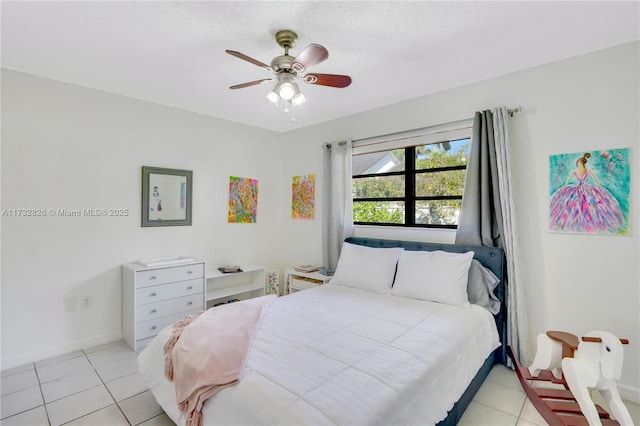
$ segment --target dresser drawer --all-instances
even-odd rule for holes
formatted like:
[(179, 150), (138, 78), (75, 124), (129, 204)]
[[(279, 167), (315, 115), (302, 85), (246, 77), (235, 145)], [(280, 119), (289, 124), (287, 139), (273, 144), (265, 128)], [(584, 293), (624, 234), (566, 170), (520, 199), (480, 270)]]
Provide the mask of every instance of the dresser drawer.
[(292, 277), (291, 276), (290, 283), (290, 287), (293, 289), (298, 290), (302, 290), (316, 287), (317, 285), (324, 284), (320, 281), (314, 281), (307, 279), (303, 279)]
[(140, 353), (149, 343), (156, 337), (155, 335), (144, 339), (141, 339), (137, 340), (135, 345), (137, 349), (136, 348), (136, 352)]
[(186, 317), (187, 315), (199, 313), (203, 309), (196, 309), (194, 310), (186, 311), (181, 313), (173, 314), (165, 317), (157, 318), (152, 320), (140, 322), (136, 324), (136, 338), (138, 340), (157, 335), (162, 329)]
[(204, 289), (204, 279), (202, 278), (192, 280), (176, 282), (168, 284), (158, 285), (151, 287), (138, 288), (136, 291), (136, 306), (146, 304), (157, 302), (200, 293), (203, 293)]
[(189, 310), (196, 309), (203, 310), (203, 293), (198, 293), (198, 294), (166, 300), (158, 302), (136, 306), (136, 321), (145, 321)]
[(188, 265), (171, 267), (172, 268), (162, 268), (149, 270), (145, 270), (136, 272), (136, 288), (151, 286), (179, 281), (188, 280), (204, 277), (204, 264), (202, 263)]

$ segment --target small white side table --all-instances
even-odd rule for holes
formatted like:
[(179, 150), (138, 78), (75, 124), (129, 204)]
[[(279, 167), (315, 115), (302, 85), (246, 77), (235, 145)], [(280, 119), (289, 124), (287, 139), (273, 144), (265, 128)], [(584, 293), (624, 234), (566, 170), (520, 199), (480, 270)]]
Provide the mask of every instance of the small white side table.
[(319, 272), (301, 272), (294, 269), (289, 269), (285, 271), (284, 294), (289, 294), (294, 292), (303, 290), (327, 283), (333, 277), (320, 274)]

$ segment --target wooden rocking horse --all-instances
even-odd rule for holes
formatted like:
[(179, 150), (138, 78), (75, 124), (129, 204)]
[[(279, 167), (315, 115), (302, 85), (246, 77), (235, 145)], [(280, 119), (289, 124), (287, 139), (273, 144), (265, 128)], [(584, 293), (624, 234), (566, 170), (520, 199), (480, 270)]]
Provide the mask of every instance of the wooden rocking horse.
[[(573, 334), (557, 331), (549, 331), (545, 334), (539, 334), (537, 340), (537, 354), (530, 367), (522, 367), (509, 347), (509, 355), (514, 363), (519, 380), (528, 397), (545, 420), (552, 426), (587, 426), (614, 425), (633, 426), (632, 419), (618, 392), (615, 380), (620, 378), (623, 364), (623, 344), (628, 344), (628, 339), (619, 339), (611, 333), (602, 331), (592, 331), (580, 340)], [(590, 396), (589, 389), (597, 389), (607, 402), (616, 420), (612, 419), (607, 411), (594, 403)], [(543, 381), (563, 385), (565, 389), (533, 388), (529, 381)]]

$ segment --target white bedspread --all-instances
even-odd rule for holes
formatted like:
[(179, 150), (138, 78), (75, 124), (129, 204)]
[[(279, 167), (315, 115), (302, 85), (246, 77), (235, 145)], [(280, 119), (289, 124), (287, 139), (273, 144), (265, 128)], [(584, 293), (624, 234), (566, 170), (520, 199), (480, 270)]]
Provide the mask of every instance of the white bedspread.
[[(494, 318), (487, 310), (475, 305), (465, 308), (373, 293), (331, 284), (326, 284), (276, 299), (265, 316), (253, 343), (242, 379), (237, 385), (224, 389), (207, 401), (203, 410), (203, 424), (270, 425), (305, 425), (328, 424), (353, 425), (393, 424), (434, 424), (443, 419), (462, 394), (486, 358), (499, 344)], [(177, 409), (173, 384), (164, 378), (163, 345), (171, 333), (169, 327), (160, 333), (139, 356), (139, 370), (145, 377), (157, 401), (176, 424), (185, 424)]]

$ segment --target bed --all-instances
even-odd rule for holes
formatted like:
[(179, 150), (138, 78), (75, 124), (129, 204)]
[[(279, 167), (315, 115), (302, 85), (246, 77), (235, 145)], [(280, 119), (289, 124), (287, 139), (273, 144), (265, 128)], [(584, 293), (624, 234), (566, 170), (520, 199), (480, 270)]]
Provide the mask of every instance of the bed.
[[(304, 425), (327, 424), (359, 425), (380, 424), (456, 424), (494, 364), (505, 362), (506, 307), (502, 282), (504, 255), (502, 249), (352, 237), (346, 240), (336, 274), (330, 283), (275, 299), (264, 316), (252, 344), (241, 380), (208, 399), (202, 410), (203, 424), (272, 425)], [(493, 310), (474, 304), (459, 306), (449, 303), (428, 301), (421, 297), (421, 288), (415, 285), (423, 260), (445, 255), (459, 263), (471, 258), (496, 280), (490, 288)], [(160, 333), (139, 356), (139, 368), (156, 400), (176, 424), (185, 424), (176, 405), (174, 385), (164, 377), (163, 346), (173, 332), (169, 327)], [(389, 282), (389, 273), (394, 286), (390, 291), (367, 287), (372, 282)], [(398, 256), (393, 271), (380, 265), (392, 264), (392, 256)], [(440, 258), (431, 270), (448, 263)], [(362, 279), (362, 285), (353, 283)]]

